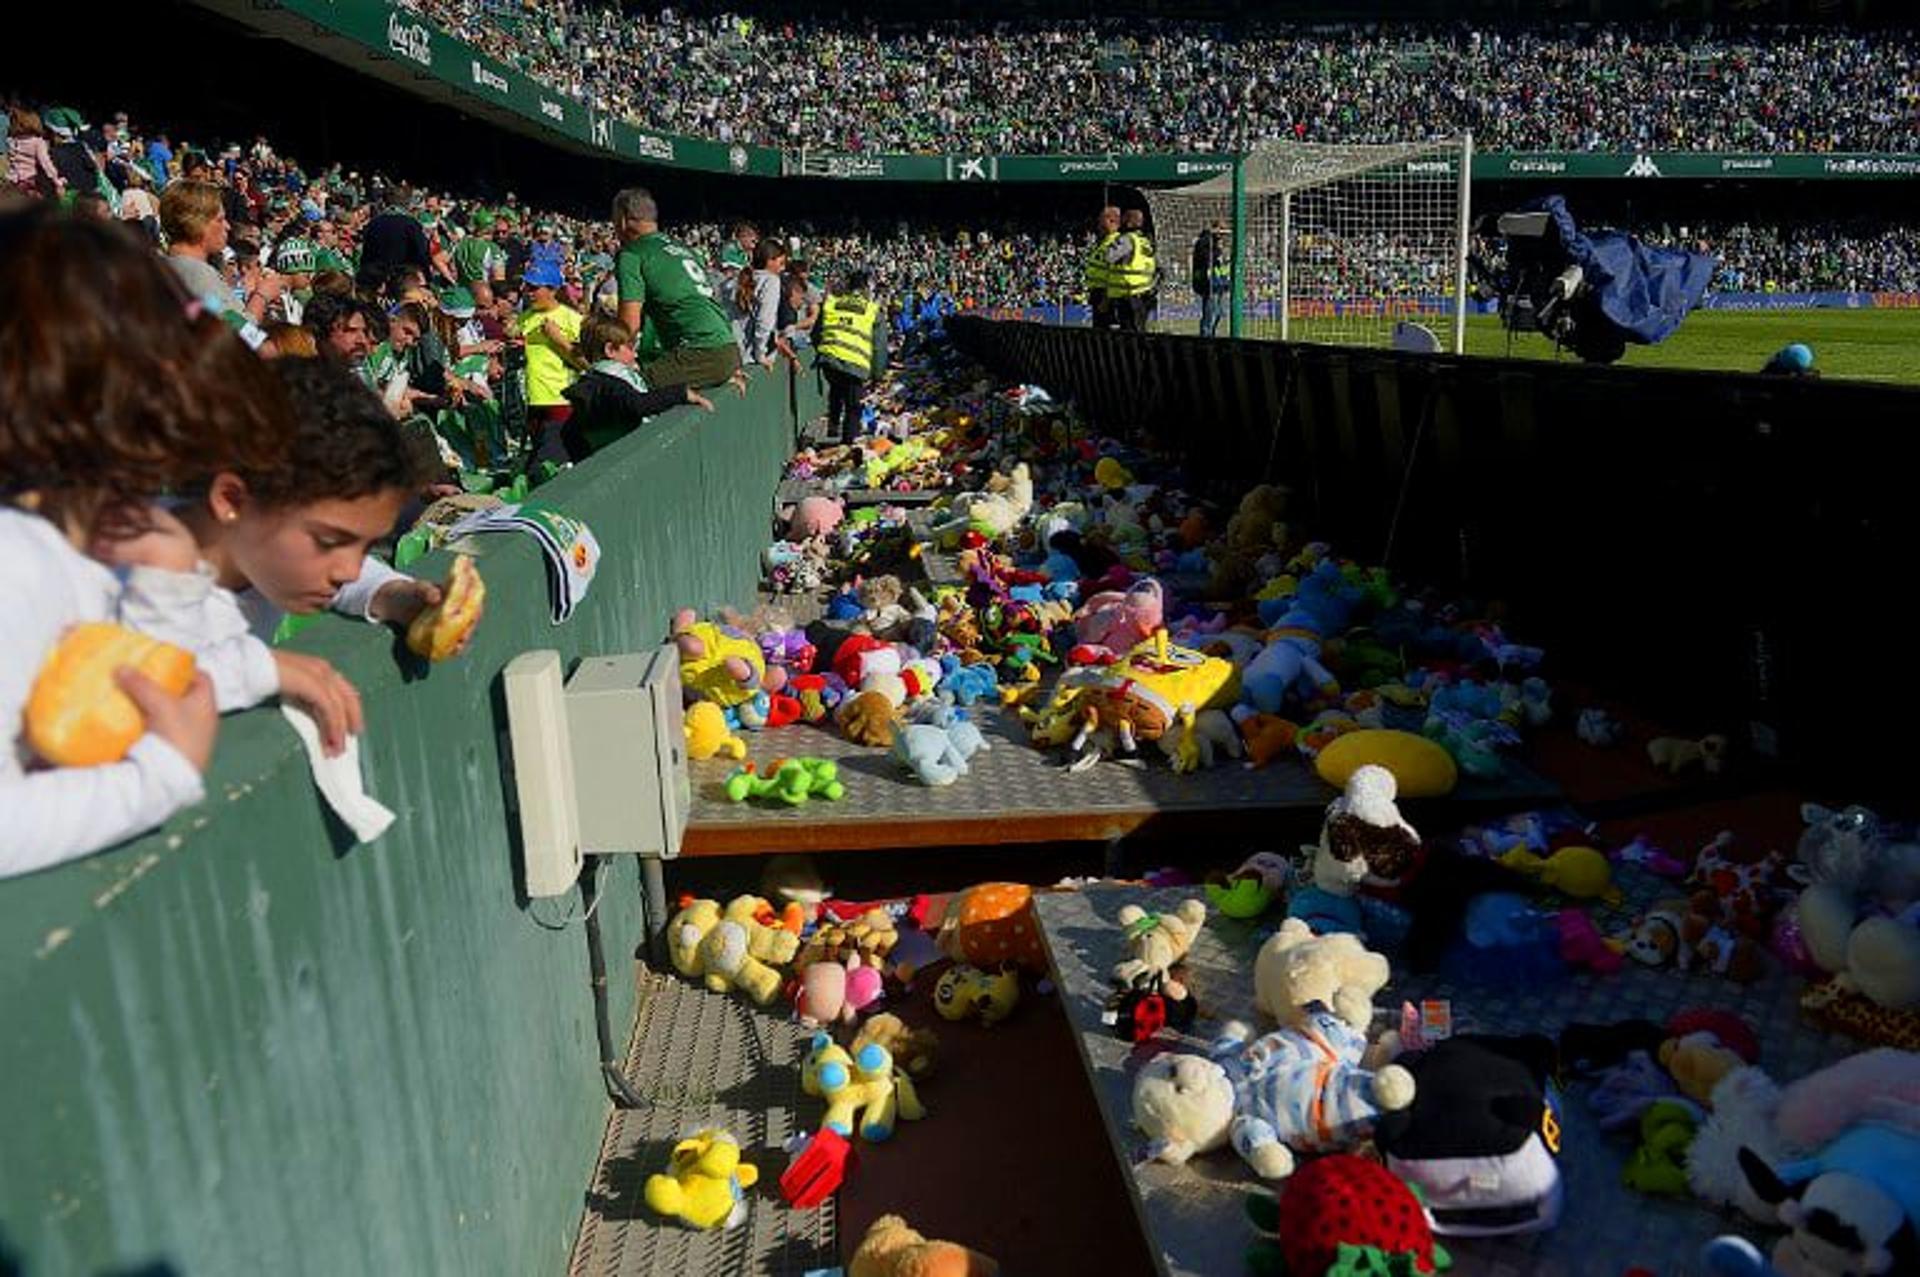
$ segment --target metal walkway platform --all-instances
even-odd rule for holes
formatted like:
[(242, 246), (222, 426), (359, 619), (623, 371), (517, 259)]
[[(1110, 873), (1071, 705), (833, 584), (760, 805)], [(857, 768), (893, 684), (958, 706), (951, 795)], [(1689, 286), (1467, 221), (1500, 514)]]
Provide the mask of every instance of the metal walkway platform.
[[(1134, 1050), (1100, 1023), (1110, 969), (1125, 955), (1118, 910), (1129, 902), (1153, 911), (1171, 910), (1195, 889), (1152, 890), (1104, 884), (1077, 892), (1040, 893), (1035, 903), (1063, 999), (1114, 1149), (1161, 1272), (1177, 1277), (1211, 1277), (1243, 1271), (1242, 1250), (1253, 1235), (1242, 1214), (1241, 1199), (1256, 1181), (1231, 1149), (1209, 1154), (1179, 1168), (1143, 1161), (1145, 1138), (1130, 1127)], [(1634, 1142), (1626, 1133), (1604, 1135), (1586, 1103), (1588, 1085), (1577, 1084), (1563, 1106), (1561, 1170), (1566, 1190), (1565, 1214), (1555, 1230), (1510, 1238), (1446, 1239), (1460, 1277), (1615, 1277), (1633, 1265), (1674, 1277), (1697, 1272), (1696, 1253), (1705, 1240), (1728, 1231), (1759, 1233), (1703, 1205), (1648, 1197), (1622, 1186), (1619, 1174)], [(1608, 1023), (1636, 1017), (1663, 1021), (1685, 1007), (1711, 1005), (1741, 1016), (1763, 1042), (1761, 1065), (1782, 1084), (1851, 1053), (1857, 1044), (1819, 1031), (1799, 1018), (1796, 999), (1800, 982), (1777, 972), (1747, 987), (1707, 974), (1685, 975), (1630, 965), (1615, 976), (1576, 975), (1542, 986), (1491, 988), (1452, 984), (1436, 976), (1413, 977), (1396, 968), (1391, 984), (1375, 1001), (1377, 1011), (1426, 998), (1448, 998), (1463, 1031), (1556, 1034), (1567, 1022)], [(1201, 1051), (1220, 1024), (1237, 1017), (1261, 1030), (1269, 1026), (1253, 1008), (1253, 958), (1278, 919), (1261, 926), (1212, 915), (1186, 962), (1187, 979), (1203, 1014), (1179, 1048)], [(1597, 919), (1608, 932), (1671, 885), (1632, 869), (1621, 876), (1629, 900)]]
[[(789, 1159), (783, 1147), (795, 1132), (816, 1127), (821, 1101), (804, 1098), (798, 1073), (811, 1033), (789, 1020), (778, 1002), (770, 1013), (755, 1008), (738, 996), (717, 994), (642, 968), (635, 1029), (626, 1064), (627, 1078), (650, 1107), (612, 1112), (569, 1269), (570, 1277), (697, 1277), (761, 1275), (785, 1277), (838, 1264), (835, 1198), (808, 1212), (788, 1210), (774, 1185)], [(762, 1184), (747, 1194), (748, 1216), (733, 1229), (707, 1233), (656, 1219), (641, 1197), (647, 1177), (663, 1169), (675, 1142), (705, 1126), (722, 1126), (740, 1140), (745, 1159), (757, 1166)]]
[[(1335, 793), (1299, 762), (1286, 761), (1254, 771), (1236, 762), (1189, 775), (1175, 775), (1151, 746), (1152, 759), (1138, 763), (1103, 762), (1084, 773), (1070, 774), (1031, 746), (1013, 714), (996, 707), (972, 710), (991, 748), (971, 761), (971, 773), (946, 788), (927, 788), (901, 771), (887, 751), (859, 746), (837, 732), (803, 724), (745, 736), (752, 760), (763, 765), (782, 756), (821, 756), (835, 760), (848, 793), (840, 802), (813, 801), (801, 806), (726, 800), (722, 784), (735, 765), (726, 759), (690, 763), (694, 799), (681, 855), (703, 856), (1050, 842), (1107, 841), (1130, 836), (1229, 836), (1254, 832), (1261, 818), (1283, 811), (1318, 813)], [(1457, 818), (1468, 818), (1467, 808), (1521, 809), (1557, 800), (1557, 785), (1516, 764), (1499, 784), (1468, 779), (1445, 804)], [(1407, 803), (1413, 819), (1436, 804)]]

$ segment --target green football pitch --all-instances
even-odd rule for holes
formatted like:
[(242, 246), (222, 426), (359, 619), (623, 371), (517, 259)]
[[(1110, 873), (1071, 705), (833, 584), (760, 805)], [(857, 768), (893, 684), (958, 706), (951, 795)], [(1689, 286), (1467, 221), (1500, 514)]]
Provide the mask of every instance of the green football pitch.
[[(1702, 311), (1692, 314), (1672, 336), (1656, 346), (1629, 346), (1620, 365), (1711, 370), (1757, 371), (1781, 347), (1797, 341), (1812, 347), (1822, 377), (1881, 380), (1920, 385), (1920, 310), (1816, 310), (1792, 311)], [(1468, 355), (1507, 356), (1508, 336), (1493, 317), (1470, 317), (1467, 332)], [(1510, 352), (1514, 358), (1573, 360), (1573, 355), (1556, 352), (1546, 338), (1530, 333), (1515, 335)], [(1314, 341), (1314, 320), (1293, 323), (1291, 335), (1295, 340)], [(1278, 335), (1272, 323), (1261, 323), (1248, 335), (1258, 338)], [(1445, 343), (1450, 336), (1443, 320), (1432, 324)], [(1175, 331), (1193, 331), (1190, 324), (1155, 325)]]

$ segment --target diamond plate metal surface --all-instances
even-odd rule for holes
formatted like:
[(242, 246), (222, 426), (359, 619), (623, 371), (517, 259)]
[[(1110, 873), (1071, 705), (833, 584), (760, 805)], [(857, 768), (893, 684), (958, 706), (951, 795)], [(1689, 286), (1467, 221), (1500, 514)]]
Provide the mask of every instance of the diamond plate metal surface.
[[(1194, 892), (1104, 885), (1075, 892), (1041, 893), (1035, 901), (1067, 1009), (1108, 1130), (1164, 1272), (1214, 1277), (1243, 1271), (1242, 1250), (1252, 1235), (1241, 1214), (1241, 1198), (1255, 1181), (1231, 1150), (1220, 1150), (1177, 1168), (1141, 1160), (1145, 1143), (1130, 1121), (1134, 1050), (1099, 1023), (1111, 967), (1124, 956), (1117, 911), (1131, 901), (1153, 911), (1169, 909)], [(1698, 1272), (1696, 1250), (1715, 1234), (1753, 1230), (1704, 1206), (1651, 1198), (1623, 1187), (1618, 1176), (1633, 1145), (1624, 1134), (1603, 1135), (1586, 1105), (1587, 1085), (1574, 1085), (1562, 1116), (1566, 1209), (1557, 1230), (1509, 1239), (1448, 1239), (1460, 1277), (1616, 1277), (1632, 1264), (1672, 1277)], [(1709, 1004), (1736, 1012), (1754, 1027), (1763, 1045), (1762, 1065), (1781, 1083), (1840, 1059), (1856, 1047), (1848, 1039), (1821, 1033), (1798, 1018), (1795, 999), (1799, 982), (1777, 972), (1746, 988), (1714, 976), (1655, 971), (1631, 965), (1615, 976), (1580, 975), (1532, 988), (1475, 988), (1395, 970), (1395, 979), (1375, 1002), (1383, 1008), (1422, 998), (1449, 997), (1460, 1030), (1557, 1033), (1568, 1022), (1602, 1023), (1633, 1018), (1662, 1020), (1685, 1007)], [(1236, 1018), (1261, 1026), (1252, 1004), (1252, 959), (1278, 919), (1252, 924), (1211, 915), (1187, 962), (1187, 977), (1203, 1016), (1179, 1047), (1201, 1051), (1221, 1023)], [(1609, 932), (1641, 903), (1667, 893), (1657, 879), (1630, 870), (1622, 882), (1630, 902), (1596, 921)]]
[[(897, 766), (888, 751), (859, 746), (836, 731), (805, 724), (744, 735), (752, 759), (762, 764), (787, 756), (820, 756), (836, 760), (848, 794), (838, 802), (813, 801), (795, 808), (776, 802), (731, 803), (724, 795), (724, 780), (736, 764), (719, 758), (689, 764), (694, 793), (685, 854), (701, 854), (701, 834), (722, 831), (759, 840), (758, 850), (828, 849), (836, 836), (856, 839), (847, 846), (867, 846), (878, 821), (896, 846), (995, 841), (994, 827), (1007, 824), (1020, 830), (1016, 842), (1115, 836), (1156, 817), (1204, 817), (1222, 821), (1272, 810), (1320, 809), (1335, 793), (1304, 765), (1289, 760), (1256, 770), (1234, 762), (1189, 775), (1175, 775), (1154, 746), (1144, 747), (1140, 763), (1106, 761), (1082, 773), (1069, 773), (1030, 745), (1016, 716), (996, 706), (972, 712), (991, 748), (973, 759), (970, 772), (950, 786), (929, 789)], [(1554, 784), (1517, 765), (1499, 784), (1465, 779), (1450, 803), (1533, 806), (1558, 797)], [(951, 837), (955, 823), (969, 825), (975, 837)]]
[[(799, 1070), (810, 1034), (800, 1026), (732, 995), (716, 994), (669, 976), (642, 970), (636, 1028), (626, 1063), (627, 1076), (648, 1107), (612, 1111), (569, 1270), (571, 1277), (671, 1277), (797, 1274), (838, 1263), (834, 1198), (812, 1211), (791, 1211), (779, 1196), (777, 1181), (788, 1160), (783, 1146), (794, 1133), (817, 1127), (822, 1105), (802, 1093)], [(663, 1169), (676, 1141), (707, 1125), (724, 1127), (741, 1142), (745, 1158), (759, 1168), (760, 1182), (747, 1192), (748, 1216), (738, 1227), (720, 1231), (699, 1231), (655, 1218), (641, 1196), (646, 1177)]]

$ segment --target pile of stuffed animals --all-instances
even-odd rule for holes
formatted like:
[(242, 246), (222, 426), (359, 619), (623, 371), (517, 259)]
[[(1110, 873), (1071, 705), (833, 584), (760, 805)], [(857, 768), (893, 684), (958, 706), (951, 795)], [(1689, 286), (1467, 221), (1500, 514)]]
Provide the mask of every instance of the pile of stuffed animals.
[[(1559, 1168), (1567, 1079), (1578, 1080), (1601, 1129), (1622, 1139), (1621, 1181), (1629, 1190), (1740, 1209), (1755, 1223), (1788, 1229), (1767, 1254), (1738, 1237), (1716, 1241), (1707, 1271), (1797, 1275), (1920, 1272), (1920, 1047), (1910, 1035), (1920, 1007), (1919, 853), (1869, 810), (1806, 807), (1807, 827), (1792, 863), (1721, 834), (1683, 862), (1638, 839), (1609, 854), (1596, 848), (1593, 829), (1556, 813), (1532, 813), (1462, 833), (1460, 848), (1427, 847), (1397, 809), (1394, 775), (1372, 763), (1357, 768), (1298, 861), (1267, 852), (1206, 884), (1218, 911), (1243, 922), (1284, 913), (1252, 961), (1252, 1002), (1264, 1026), (1228, 1022), (1200, 1034), (1207, 1047), (1144, 1054), (1135, 1074), (1132, 1115), (1152, 1157), (1175, 1166), (1230, 1146), (1256, 1178), (1279, 1185), (1276, 1199), (1255, 1198), (1248, 1210), (1262, 1236), (1247, 1256), (1254, 1272), (1434, 1272), (1448, 1261), (1436, 1238), (1500, 1235), (1555, 1227), (1565, 1192)], [(1429, 916), (1431, 891), (1404, 893), (1420, 874), (1493, 887), (1444, 920), (1455, 947), (1473, 944), (1480, 900), (1512, 894), (1542, 918), (1578, 913), (1606, 971), (1638, 963), (1746, 979), (1747, 945), (1814, 978), (1802, 1006), (1816, 1021), (1851, 1001), (1847, 1033), (1886, 1043), (1781, 1087), (1763, 1069), (1761, 1037), (1737, 1015), (1709, 1004), (1653, 1021), (1567, 1025), (1559, 1036), (1427, 1032), (1408, 1006), (1396, 1020), (1375, 1006), (1391, 975), (1387, 953), (1407, 954)], [(1121, 985), (1148, 969), (1169, 985), (1205, 911), (1197, 899), (1153, 920), (1138, 953), (1113, 974)], [(1616, 866), (1673, 882), (1672, 903), (1657, 900), (1626, 931), (1603, 937), (1580, 905), (1619, 905)], [(1716, 962), (1710, 932), (1725, 932), (1732, 959)], [(1562, 947), (1572, 931), (1548, 924), (1547, 944)], [(1364, 1251), (1380, 1266), (1340, 1267)]]

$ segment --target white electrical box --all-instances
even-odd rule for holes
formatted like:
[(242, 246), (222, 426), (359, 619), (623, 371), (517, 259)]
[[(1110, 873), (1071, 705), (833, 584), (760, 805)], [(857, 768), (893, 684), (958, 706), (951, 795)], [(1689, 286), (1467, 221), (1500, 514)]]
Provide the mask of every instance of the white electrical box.
[(525, 887), (528, 897), (553, 897), (571, 890), (582, 867), (582, 844), (575, 798), (576, 783), (559, 654), (551, 650), (533, 650), (517, 655), (503, 671), (512, 770), (523, 844)]
[(671, 644), (643, 652), (584, 659), (566, 683), (566, 718), (569, 725), (581, 848), (589, 854), (634, 854), (662, 858), (677, 857), (687, 822), (691, 795), (687, 766), (678, 652)]

